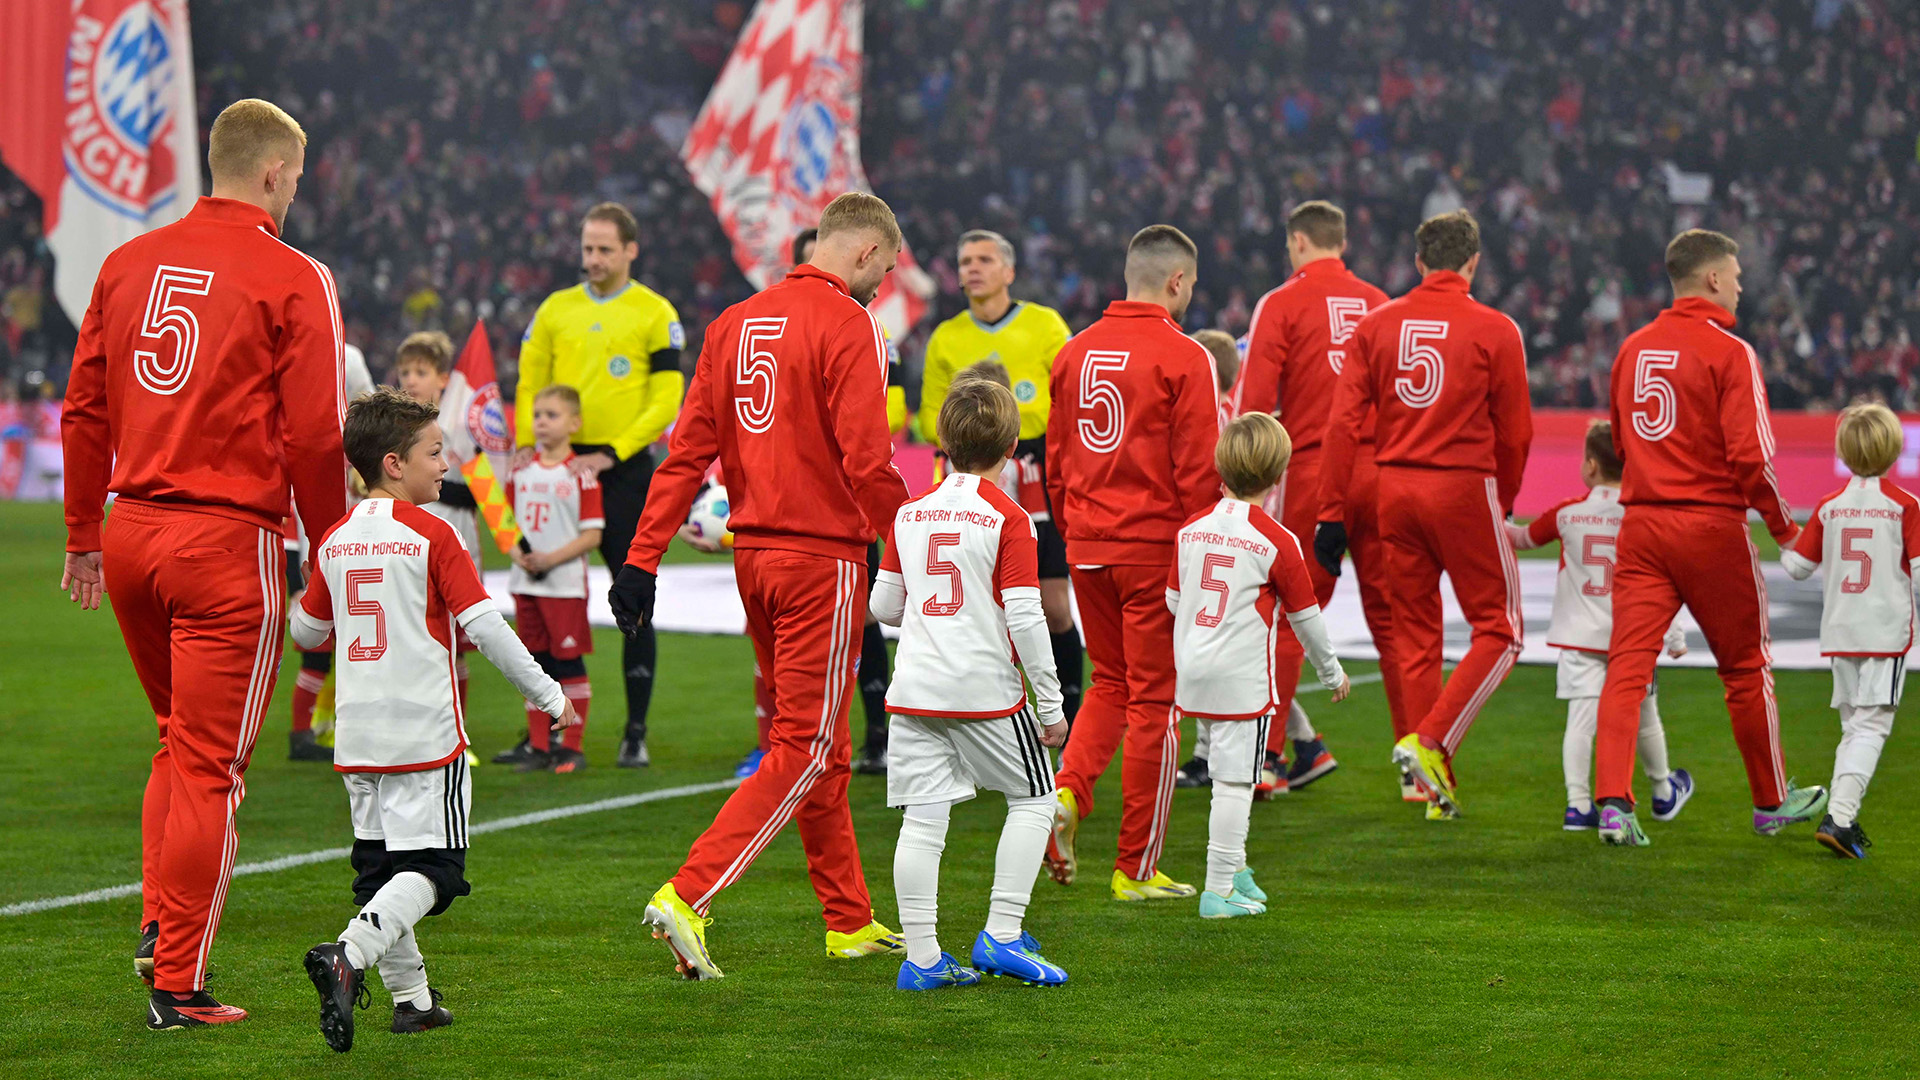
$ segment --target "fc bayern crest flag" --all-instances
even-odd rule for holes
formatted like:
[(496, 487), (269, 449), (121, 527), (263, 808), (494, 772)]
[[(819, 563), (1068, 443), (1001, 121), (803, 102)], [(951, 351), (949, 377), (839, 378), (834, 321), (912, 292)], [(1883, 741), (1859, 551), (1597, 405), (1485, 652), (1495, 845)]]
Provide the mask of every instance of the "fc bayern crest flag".
[(0, 40), (5, 41), (5, 63), (0, 65), (0, 157), (41, 198), (48, 245), (56, 259), (54, 290), (67, 315), (77, 324), (84, 315), (99, 268), (110, 251), (138, 235), (184, 216), (200, 194), (199, 141), (186, 0), (8, 0), (0, 5)]
[[(863, 0), (762, 0), (743, 28), (734, 49), (689, 132), (681, 154), (697, 186), (708, 196), (732, 241), (736, 261), (755, 288), (766, 288), (787, 269), (793, 237), (815, 224), (827, 203), (846, 190), (870, 190), (860, 159), (859, 130), (863, 68)], [(870, 306), (892, 338), (901, 339), (923, 315), (934, 286), (906, 251)]]

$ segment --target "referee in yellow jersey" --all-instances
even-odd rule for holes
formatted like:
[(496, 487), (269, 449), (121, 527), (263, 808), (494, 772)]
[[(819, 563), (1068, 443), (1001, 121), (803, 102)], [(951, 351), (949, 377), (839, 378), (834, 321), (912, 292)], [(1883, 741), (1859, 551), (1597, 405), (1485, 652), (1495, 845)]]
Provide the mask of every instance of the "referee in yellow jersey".
[[(629, 277), (631, 264), (638, 256), (636, 219), (625, 207), (608, 201), (591, 208), (582, 224), (581, 255), (586, 282), (550, 295), (539, 307), (523, 338), (515, 403), (516, 469), (533, 459), (532, 401), (544, 386), (571, 385), (581, 397), (582, 422), (570, 466), (576, 475), (596, 474), (602, 491), (606, 519), (599, 551), (610, 572), (623, 566), (645, 503), (654, 467), (651, 448), (677, 416), (684, 388), (680, 359), (686, 336), (674, 308), (663, 297)], [(622, 653), (628, 717), (616, 764), (630, 769), (649, 765), (646, 726), (657, 654), (655, 632), (649, 624), (625, 639)], [(495, 758), (496, 762), (512, 762), (517, 749)]]
[(997, 232), (977, 228), (960, 236), (957, 253), (959, 278), (970, 307), (937, 326), (926, 345), (918, 425), (924, 441), (937, 446), (936, 419), (956, 373), (975, 363), (993, 359), (1007, 370), (1022, 420), (1015, 461), (1020, 471), (1018, 500), (1033, 520), (1037, 534), (1042, 597), (1069, 722), (1078, 714), (1084, 674), (1084, 649), (1072, 617), (1065, 545), (1052, 520), (1045, 488), (1045, 434), (1050, 408), (1050, 374), (1054, 357), (1070, 336), (1067, 324), (1053, 308), (1013, 299), (1009, 290), (1015, 278), (1015, 252), (1011, 243)]

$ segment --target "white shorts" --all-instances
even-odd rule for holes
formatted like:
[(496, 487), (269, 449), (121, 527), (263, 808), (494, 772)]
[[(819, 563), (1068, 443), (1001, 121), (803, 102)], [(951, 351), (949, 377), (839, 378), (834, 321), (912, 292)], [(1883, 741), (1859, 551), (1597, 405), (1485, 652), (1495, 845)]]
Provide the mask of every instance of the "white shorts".
[(1273, 717), (1269, 714), (1252, 720), (1219, 720), (1197, 719), (1197, 740), (1202, 735), (1208, 741), (1207, 772), (1212, 780), (1232, 783), (1259, 784)]
[[(1556, 680), (1556, 699), (1563, 700), (1601, 697), (1607, 673), (1607, 654), (1562, 647), (1557, 665)], [(1657, 679), (1648, 686), (1649, 693), (1657, 692)]]
[(1836, 708), (1842, 705), (1858, 707), (1887, 706), (1897, 707), (1901, 702), (1904, 685), (1905, 657), (1855, 657), (1837, 656), (1831, 658), (1834, 686), (1831, 705)]
[(1011, 798), (1036, 798), (1054, 793), (1053, 764), (1047, 749), (1040, 744), (1040, 726), (1029, 707), (1000, 718), (968, 719), (892, 714), (887, 745), (887, 802), (893, 808), (972, 799), (979, 788), (1001, 792)]
[(470, 772), (463, 753), (446, 766), (422, 771), (389, 773), (341, 773), (349, 795), (350, 815), (356, 840), (382, 840), (389, 851), (467, 847), (471, 794)]

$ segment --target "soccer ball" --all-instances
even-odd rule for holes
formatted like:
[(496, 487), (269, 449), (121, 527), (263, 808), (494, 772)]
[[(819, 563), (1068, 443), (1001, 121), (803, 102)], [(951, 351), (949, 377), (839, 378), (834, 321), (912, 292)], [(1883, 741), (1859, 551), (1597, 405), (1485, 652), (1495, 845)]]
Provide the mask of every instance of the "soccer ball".
[(728, 522), (730, 510), (726, 489), (721, 484), (712, 484), (697, 498), (690, 512), (687, 523), (694, 533), (704, 540), (719, 541), (728, 531)]

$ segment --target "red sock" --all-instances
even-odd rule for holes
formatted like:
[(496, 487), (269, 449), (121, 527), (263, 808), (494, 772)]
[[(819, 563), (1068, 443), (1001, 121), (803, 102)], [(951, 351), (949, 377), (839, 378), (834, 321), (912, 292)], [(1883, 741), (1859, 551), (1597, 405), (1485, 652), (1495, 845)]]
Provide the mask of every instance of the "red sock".
[(565, 749), (576, 751), (581, 749), (592, 698), (592, 691), (588, 676), (560, 680), (563, 691), (572, 704), (581, 721), (579, 725), (565, 729), (561, 738)]
[(291, 730), (302, 731), (311, 729), (318, 696), (325, 683), (326, 676), (324, 672), (303, 668), (297, 673), (292, 698), (292, 717)]

